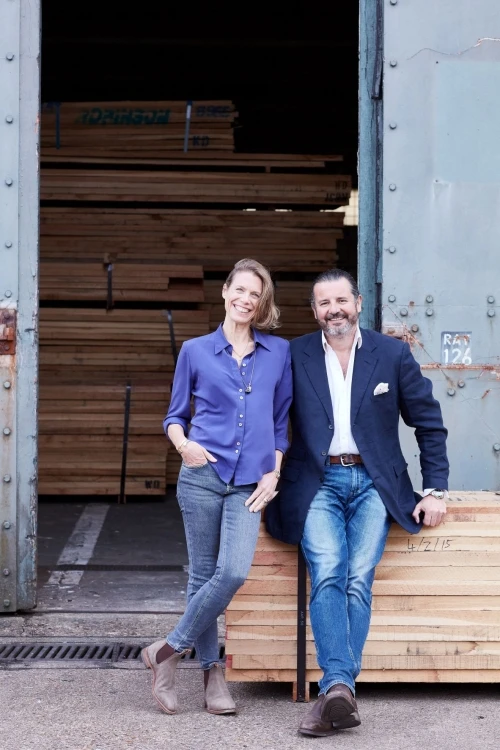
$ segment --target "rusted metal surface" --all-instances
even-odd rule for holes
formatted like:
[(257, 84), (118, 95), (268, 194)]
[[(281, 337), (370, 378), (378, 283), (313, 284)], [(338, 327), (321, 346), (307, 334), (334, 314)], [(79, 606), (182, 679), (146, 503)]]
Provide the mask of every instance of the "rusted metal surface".
[(16, 348), (16, 323), (17, 315), (15, 310), (4, 309), (0, 309), (0, 354), (5, 355), (11, 355), (15, 354)]
[[(0, 355), (0, 612), (15, 611), (17, 598), (16, 583), (17, 568), (16, 563), (16, 544), (17, 534), (16, 511), (16, 432), (15, 428), (16, 402), (16, 359), (15, 354), (4, 354)], [(0, 319), (6, 319), (3, 309), (0, 313)]]

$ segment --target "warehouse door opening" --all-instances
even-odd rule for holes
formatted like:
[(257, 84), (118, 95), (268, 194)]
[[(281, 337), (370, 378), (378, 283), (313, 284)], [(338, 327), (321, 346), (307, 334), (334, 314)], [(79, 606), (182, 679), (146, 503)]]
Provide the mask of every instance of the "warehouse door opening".
[[(41, 258), (39, 471), (41, 559), (51, 577), (57, 562), (61, 575), (91, 565), (181, 568), (187, 562), (174, 491), (180, 460), (162, 433), (162, 419), (168, 407), (176, 354), (184, 340), (213, 331), (223, 319), (221, 285), (236, 260), (253, 256), (271, 269), (282, 314), (279, 334), (290, 339), (317, 328), (308, 304), (310, 282), (318, 272), (337, 265), (356, 275), (357, 235), (358, 68), (358, 4), (301, 3), (285, 14), (235, 9), (233, 4), (188, 3), (173, 10), (146, 4), (139, 14), (115, 0), (89, 0), (76, 22), (71, 5), (56, 0), (43, 6), (41, 169)], [(80, 528), (92, 531), (96, 544), (87, 544), (87, 561), (68, 552), (67, 543)]]

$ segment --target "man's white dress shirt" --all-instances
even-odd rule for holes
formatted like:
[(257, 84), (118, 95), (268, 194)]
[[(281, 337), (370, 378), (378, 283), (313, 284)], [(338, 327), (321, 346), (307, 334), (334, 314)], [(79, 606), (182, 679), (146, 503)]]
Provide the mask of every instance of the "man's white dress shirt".
[[(325, 359), (330, 393), (333, 407), (334, 425), (334, 434), (327, 454), (335, 456), (346, 454), (360, 454), (352, 434), (350, 417), (352, 380), (356, 348), (360, 348), (362, 344), (362, 336), (358, 325), (354, 338), (349, 360), (348, 367), (345, 378), (337, 355), (327, 342), (324, 332), (322, 332), (322, 341), (325, 354)], [(424, 497), (432, 492), (434, 488), (425, 488), (423, 492)]]
[(337, 355), (327, 342), (324, 332), (322, 332), (322, 338), (330, 393), (333, 407), (334, 425), (334, 433), (328, 453), (336, 456), (344, 454), (360, 454), (351, 431), (351, 423), (350, 416), (352, 379), (356, 346), (360, 348), (362, 344), (362, 337), (358, 326), (357, 327), (350, 355), (348, 367), (345, 378)]

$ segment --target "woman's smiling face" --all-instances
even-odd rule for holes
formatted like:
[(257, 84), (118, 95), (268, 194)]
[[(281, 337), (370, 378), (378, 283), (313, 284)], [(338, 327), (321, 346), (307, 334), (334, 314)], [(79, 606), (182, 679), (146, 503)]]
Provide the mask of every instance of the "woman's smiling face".
[(249, 271), (241, 271), (235, 275), (229, 287), (224, 285), (222, 295), (225, 301), (225, 306), (226, 314), (232, 322), (239, 325), (244, 324), (250, 324), (257, 310), (263, 287), (261, 279), (255, 274)]

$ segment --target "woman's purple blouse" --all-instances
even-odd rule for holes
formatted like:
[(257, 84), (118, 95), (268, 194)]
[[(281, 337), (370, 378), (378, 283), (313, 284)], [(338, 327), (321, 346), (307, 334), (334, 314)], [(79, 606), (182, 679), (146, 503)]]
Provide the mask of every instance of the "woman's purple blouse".
[[(223, 482), (237, 486), (258, 482), (264, 474), (275, 470), (275, 449), (285, 453), (289, 446), (287, 438), (288, 413), (292, 398), (292, 377), (289, 341), (254, 329), (255, 351), (244, 357), (241, 368), (231, 355), (232, 348), (225, 336), (221, 325), (214, 333), (186, 341), (181, 348), (174, 377), (170, 407), (163, 424), (166, 434), (169, 424), (180, 424), (187, 435), (190, 424), (189, 438), (199, 443), (218, 460), (213, 466)], [(191, 417), (191, 396), (194, 400), (194, 415)], [(251, 394), (244, 390), (251, 380)]]

